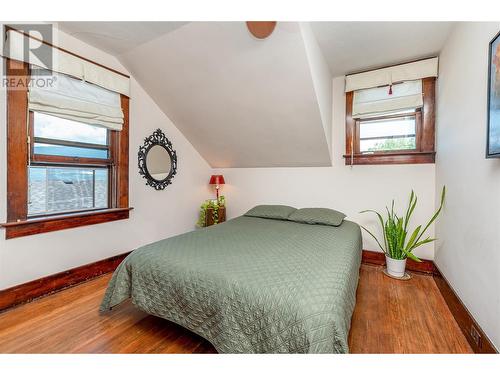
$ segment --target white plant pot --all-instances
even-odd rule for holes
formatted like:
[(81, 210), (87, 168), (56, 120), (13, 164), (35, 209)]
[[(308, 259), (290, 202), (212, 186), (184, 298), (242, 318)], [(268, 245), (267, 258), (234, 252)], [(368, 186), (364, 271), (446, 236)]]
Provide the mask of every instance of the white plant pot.
[(392, 276), (397, 277), (402, 277), (405, 275), (406, 259), (402, 260), (398, 260), (390, 258), (387, 255), (385, 256), (386, 260), (387, 273)]

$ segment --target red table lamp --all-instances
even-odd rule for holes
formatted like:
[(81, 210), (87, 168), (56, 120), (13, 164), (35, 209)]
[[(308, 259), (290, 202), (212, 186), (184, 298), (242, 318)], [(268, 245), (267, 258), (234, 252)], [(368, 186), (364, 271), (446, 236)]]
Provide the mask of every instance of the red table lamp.
[(217, 197), (217, 201), (219, 198), (219, 193), (220, 185), (226, 184), (225, 183), (225, 181), (223, 175), (212, 175), (210, 179), (210, 180), (209, 184), (214, 185), (215, 185)]

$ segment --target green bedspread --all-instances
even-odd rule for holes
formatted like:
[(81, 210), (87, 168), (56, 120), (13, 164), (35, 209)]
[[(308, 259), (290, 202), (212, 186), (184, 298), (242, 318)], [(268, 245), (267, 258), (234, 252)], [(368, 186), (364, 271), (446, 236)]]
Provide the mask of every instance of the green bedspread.
[(177, 323), (209, 340), (220, 353), (348, 353), (347, 340), (355, 299), (361, 256), (361, 234), (358, 224), (346, 221), (339, 227), (303, 224), (287, 221), (242, 216), (224, 223), (149, 244), (134, 251), (119, 265), (110, 282), (101, 306), (101, 311), (106, 311), (130, 297), (136, 306), (148, 313)]

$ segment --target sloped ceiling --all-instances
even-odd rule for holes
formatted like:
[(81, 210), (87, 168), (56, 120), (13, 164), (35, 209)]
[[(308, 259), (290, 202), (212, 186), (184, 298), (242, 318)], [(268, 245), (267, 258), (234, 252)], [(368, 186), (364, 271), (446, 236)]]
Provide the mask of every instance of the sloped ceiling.
[(243, 22), (91, 22), (65, 22), (59, 24), (61, 29), (97, 47), (114, 54), (133, 75), (212, 167), (329, 166), (331, 162), (332, 77), (356, 71), (439, 54), (453, 23), (439, 22), (313, 22), (309, 23), (279, 22), (273, 34), (268, 39), (258, 40), (252, 37)]
[(87, 43), (97, 47), (106, 52), (116, 56), (132, 49), (139, 45), (172, 31), (188, 23), (186, 22), (100, 22), (89, 21), (85, 22), (60, 22), (56, 24), (60, 29)]
[(395, 64), (421, 58), (435, 56), (439, 54), (455, 22), (310, 22), (324, 56), (328, 63), (333, 77), (364, 70)]
[[(271, 37), (260, 41), (251, 36), (243, 22), (197, 22), (190, 23), (121, 55), (120, 59), (158, 104), (209, 163), (213, 167), (325, 166), (331, 164), (328, 141), (324, 128), (331, 125), (331, 117), (324, 126), (301, 30), (299, 23), (279, 23)], [(331, 86), (330, 74), (327, 79)]]

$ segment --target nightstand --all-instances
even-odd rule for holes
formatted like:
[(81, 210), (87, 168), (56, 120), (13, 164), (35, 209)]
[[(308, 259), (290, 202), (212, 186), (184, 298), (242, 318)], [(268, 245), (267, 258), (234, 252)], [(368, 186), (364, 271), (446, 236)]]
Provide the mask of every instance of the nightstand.
[[(210, 226), (215, 224), (213, 212), (215, 210), (212, 208), (208, 208), (206, 209), (205, 222), (205, 227)], [(226, 219), (226, 208), (225, 206), (223, 207), (219, 207), (218, 210), (218, 223), (223, 223)]]

